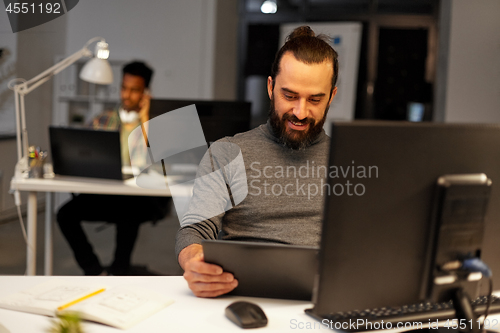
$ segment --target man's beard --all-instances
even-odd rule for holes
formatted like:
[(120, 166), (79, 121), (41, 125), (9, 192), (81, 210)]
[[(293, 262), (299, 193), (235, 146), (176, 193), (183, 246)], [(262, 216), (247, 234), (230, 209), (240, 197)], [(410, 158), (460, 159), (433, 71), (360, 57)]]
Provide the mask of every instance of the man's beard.
[(124, 105), (123, 102), (120, 105), (121, 108), (127, 111), (134, 111), (139, 112), (141, 109), (139, 104), (132, 105), (128, 106)]
[[(301, 150), (311, 145), (317, 138), (322, 131), (326, 118), (329, 107), (328, 105), (325, 110), (323, 118), (318, 123), (314, 124), (315, 120), (309, 117), (302, 120), (299, 120), (291, 111), (284, 114), (280, 120), (280, 118), (274, 106), (274, 94), (271, 98), (269, 113), (270, 123), (274, 133), (278, 138), (281, 144), (295, 150)], [(286, 124), (288, 120), (295, 122), (305, 123), (309, 124), (307, 129), (302, 131), (290, 129)]]

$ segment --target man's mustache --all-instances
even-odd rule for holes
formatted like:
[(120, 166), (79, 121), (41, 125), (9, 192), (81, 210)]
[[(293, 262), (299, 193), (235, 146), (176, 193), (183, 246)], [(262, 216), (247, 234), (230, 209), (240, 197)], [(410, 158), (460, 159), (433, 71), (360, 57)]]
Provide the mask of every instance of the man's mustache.
[(293, 114), (289, 113), (285, 113), (282, 117), (282, 121), (288, 120), (294, 122), (302, 123), (307, 124), (314, 124), (314, 119), (312, 119), (308, 117), (301, 120), (300, 120)]

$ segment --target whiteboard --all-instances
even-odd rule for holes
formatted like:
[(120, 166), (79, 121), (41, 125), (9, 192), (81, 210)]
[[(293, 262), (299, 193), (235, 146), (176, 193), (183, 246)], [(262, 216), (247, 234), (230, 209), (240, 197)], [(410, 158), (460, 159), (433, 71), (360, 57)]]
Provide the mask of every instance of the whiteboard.
[(354, 118), (359, 58), (362, 30), (362, 24), (358, 22), (329, 22), (327, 23), (304, 23), (282, 24), (280, 27), (280, 46), (284, 44), (285, 38), (296, 28), (303, 25), (308, 25), (317, 35), (322, 33), (329, 36), (333, 47), (338, 52), (339, 70), (339, 74), (337, 82), (338, 89), (337, 94), (332, 103), (325, 124), (325, 131), (328, 133), (330, 129), (329, 122), (334, 121), (350, 121)]

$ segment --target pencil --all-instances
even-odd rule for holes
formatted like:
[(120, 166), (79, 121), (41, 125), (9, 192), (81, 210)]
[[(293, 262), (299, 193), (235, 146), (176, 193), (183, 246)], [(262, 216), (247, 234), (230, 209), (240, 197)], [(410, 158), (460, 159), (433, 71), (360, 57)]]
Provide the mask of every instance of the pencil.
[(106, 290), (105, 289), (105, 288), (98, 290), (88, 295), (82, 297), (64, 305), (57, 308), (58, 312), (59, 311), (63, 310), (73, 305), (82, 301), (98, 294)]

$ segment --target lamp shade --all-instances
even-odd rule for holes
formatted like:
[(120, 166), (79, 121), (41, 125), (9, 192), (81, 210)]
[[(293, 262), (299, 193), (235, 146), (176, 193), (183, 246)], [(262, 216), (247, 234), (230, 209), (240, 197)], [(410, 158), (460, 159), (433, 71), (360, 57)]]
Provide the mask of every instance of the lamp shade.
[(85, 81), (92, 83), (105, 85), (113, 83), (113, 75), (111, 67), (108, 61), (104, 59), (92, 58), (85, 64), (80, 72), (80, 78)]

